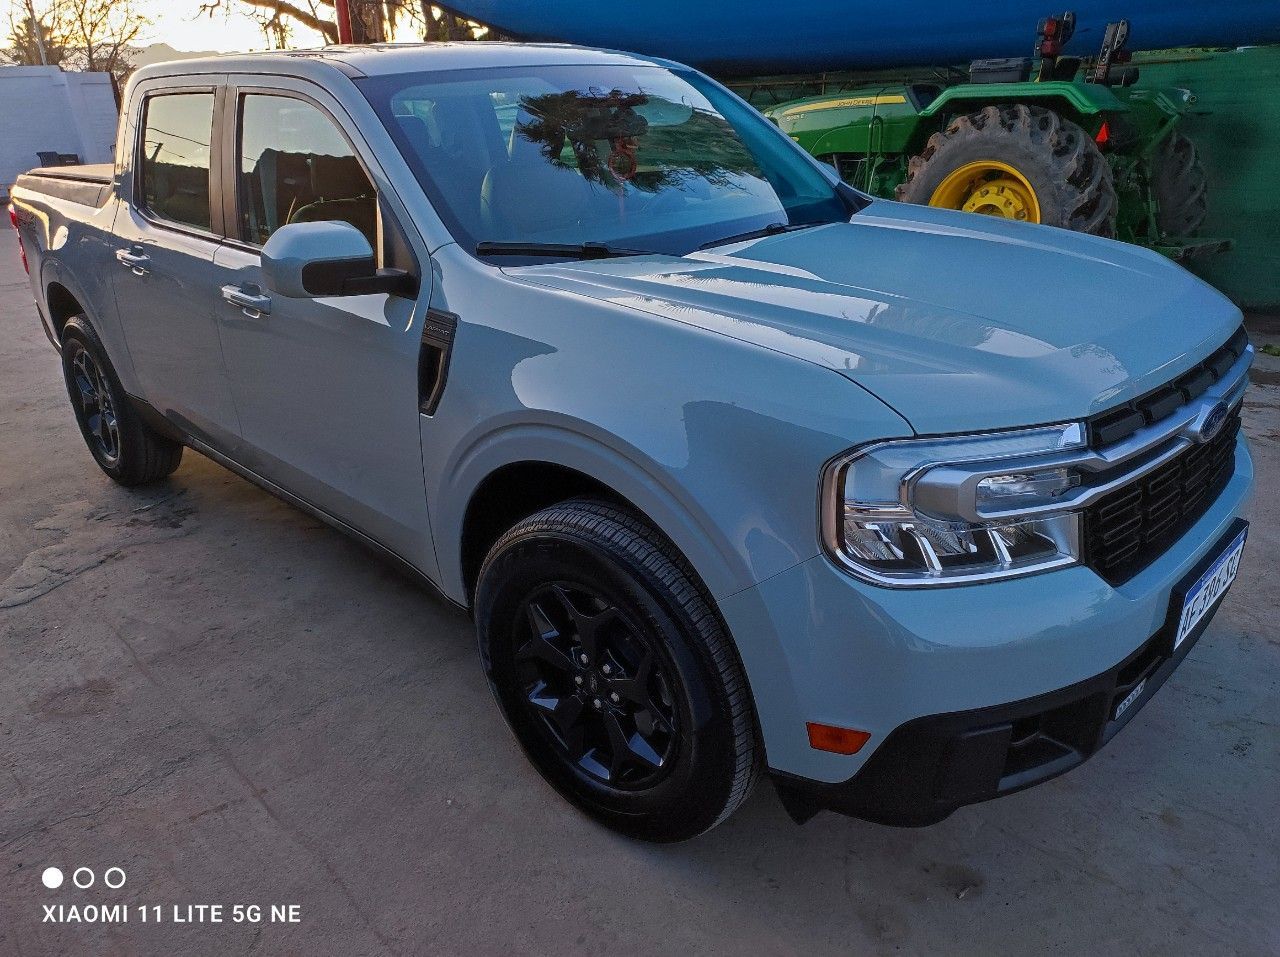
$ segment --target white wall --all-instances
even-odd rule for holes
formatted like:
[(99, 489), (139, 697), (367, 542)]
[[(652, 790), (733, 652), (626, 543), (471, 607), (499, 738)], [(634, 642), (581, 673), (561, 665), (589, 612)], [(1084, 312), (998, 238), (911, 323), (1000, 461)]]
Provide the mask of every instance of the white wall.
[(55, 67), (0, 67), (0, 196), (7, 196), (8, 188), (20, 174), (38, 165), (37, 152), (46, 150), (79, 155), (83, 164), (112, 162), (117, 122), (117, 110), (110, 74), (64, 72)]

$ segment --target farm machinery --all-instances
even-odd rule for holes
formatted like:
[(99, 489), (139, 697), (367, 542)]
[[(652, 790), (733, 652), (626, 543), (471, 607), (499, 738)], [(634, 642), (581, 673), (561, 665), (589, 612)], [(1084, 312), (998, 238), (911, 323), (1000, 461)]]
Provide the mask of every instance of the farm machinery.
[(951, 70), (917, 81), (878, 83), (849, 79), (833, 84), (823, 77), (824, 93), (768, 104), (778, 85), (755, 80), (734, 84), (807, 151), (833, 164), (847, 182), (873, 195), (1066, 228), (1141, 244), (1177, 260), (1229, 249), (1231, 241), (1199, 236), (1207, 211), (1207, 177), (1194, 144), (1179, 126), (1197, 100), (1187, 89), (1136, 89), (1137, 71), (1126, 48), (1128, 21), (1108, 24), (1099, 54), (1087, 60), (1062, 53), (1076, 26), (1071, 13), (1041, 20), (1032, 56), (972, 62), (967, 72)]

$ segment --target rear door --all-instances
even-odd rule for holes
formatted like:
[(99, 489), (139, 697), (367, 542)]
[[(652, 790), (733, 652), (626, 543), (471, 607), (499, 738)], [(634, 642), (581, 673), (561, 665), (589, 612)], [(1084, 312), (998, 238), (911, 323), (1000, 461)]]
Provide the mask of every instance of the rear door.
[(140, 103), (125, 134), (127, 165), (121, 172), (122, 208), (115, 221), (115, 257), (112, 267), (117, 310), (143, 398), (201, 438), (225, 449), (233, 446), (239, 430), (235, 407), (226, 377), (215, 314), (220, 298), (214, 255), (222, 240), (221, 165), (218, 161), (220, 125), (216, 121), (222, 93), (218, 78), (204, 77), (152, 81), (139, 90)]
[[(229, 88), (224, 136), (232, 144), (224, 177), (235, 185), (228, 240), (215, 256), (219, 283), (234, 301), (221, 301), (218, 319), (233, 395), (240, 415), (244, 463), (264, 477), (383, 544), (422, 569), (434, 568), (421, 461), (418, 359), (431, 278), (427, 252), (419, 237), (399, 225), (407, 222), (376, 164), (339, 105), (316, 85), (282, 78), (263, 88), (261, 78), (247, 79), (244, 86)], [(310, 300), (269, 295), (262, 287), (260, 251), (272, 234), (288, 223), (344, 221), (365, 232), (383, 265), (408, 269), (421, 279), (417, 301), (383, 294)], [(264, 309), (243, 308), (244, 296), (260, 297)]]

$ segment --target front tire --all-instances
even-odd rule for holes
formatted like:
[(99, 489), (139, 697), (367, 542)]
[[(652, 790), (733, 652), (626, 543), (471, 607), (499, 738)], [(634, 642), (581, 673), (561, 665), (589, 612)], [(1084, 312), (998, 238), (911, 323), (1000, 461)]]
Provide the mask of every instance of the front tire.
[(1093, 140), (1079, 126), (1044, 108), (1017, 104), (990, 105), (972, 114), (955, 118), (944, 130), (931, 135), (922, 153), (909, 159), (907, 179), (897, 188), (897, 198), (905, 202), (980, 212), (1025, 221), (1036, 222), (1109, 238), (1115, 235), (1117, 201), (1111, 168)]
[(517, 524), (494, 545), (480, 571), (475, 604), (480, 651), (494, 696), (515, 736), (534, 766), (566, 799), (605, 825), (628, 836), (659, 842), (685, 840), (707, 831), (730, 816), (747, 797), (760, 769), (750, 692), (735, 649), (685, 560), (656, 530), (629, 512), (599, 501), (573, 500), (544, 510)]
[(101, 469), (118, 484), (130, 487), (150, 484), (169, 476), (181, 462), (184, 446), (153, 431), (142, 422), (124, 390), (99, 338), (83, 315), (68, 319), (60, 337), (64, 377), (77, 422), (90, 452)]

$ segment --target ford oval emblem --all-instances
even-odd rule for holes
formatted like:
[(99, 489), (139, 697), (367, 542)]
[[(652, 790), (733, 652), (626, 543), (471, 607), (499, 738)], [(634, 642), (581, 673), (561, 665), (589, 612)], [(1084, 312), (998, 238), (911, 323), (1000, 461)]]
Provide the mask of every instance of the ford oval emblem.
[(1222, 428), (1228, 418), (1229, 408), (1225, 402), (1219, 401), (1210, 408), (1204, 416), (1202, 421), (1195, 430), (1195, 437), (1198, 442), (1203, 443), (1210, 441)]

